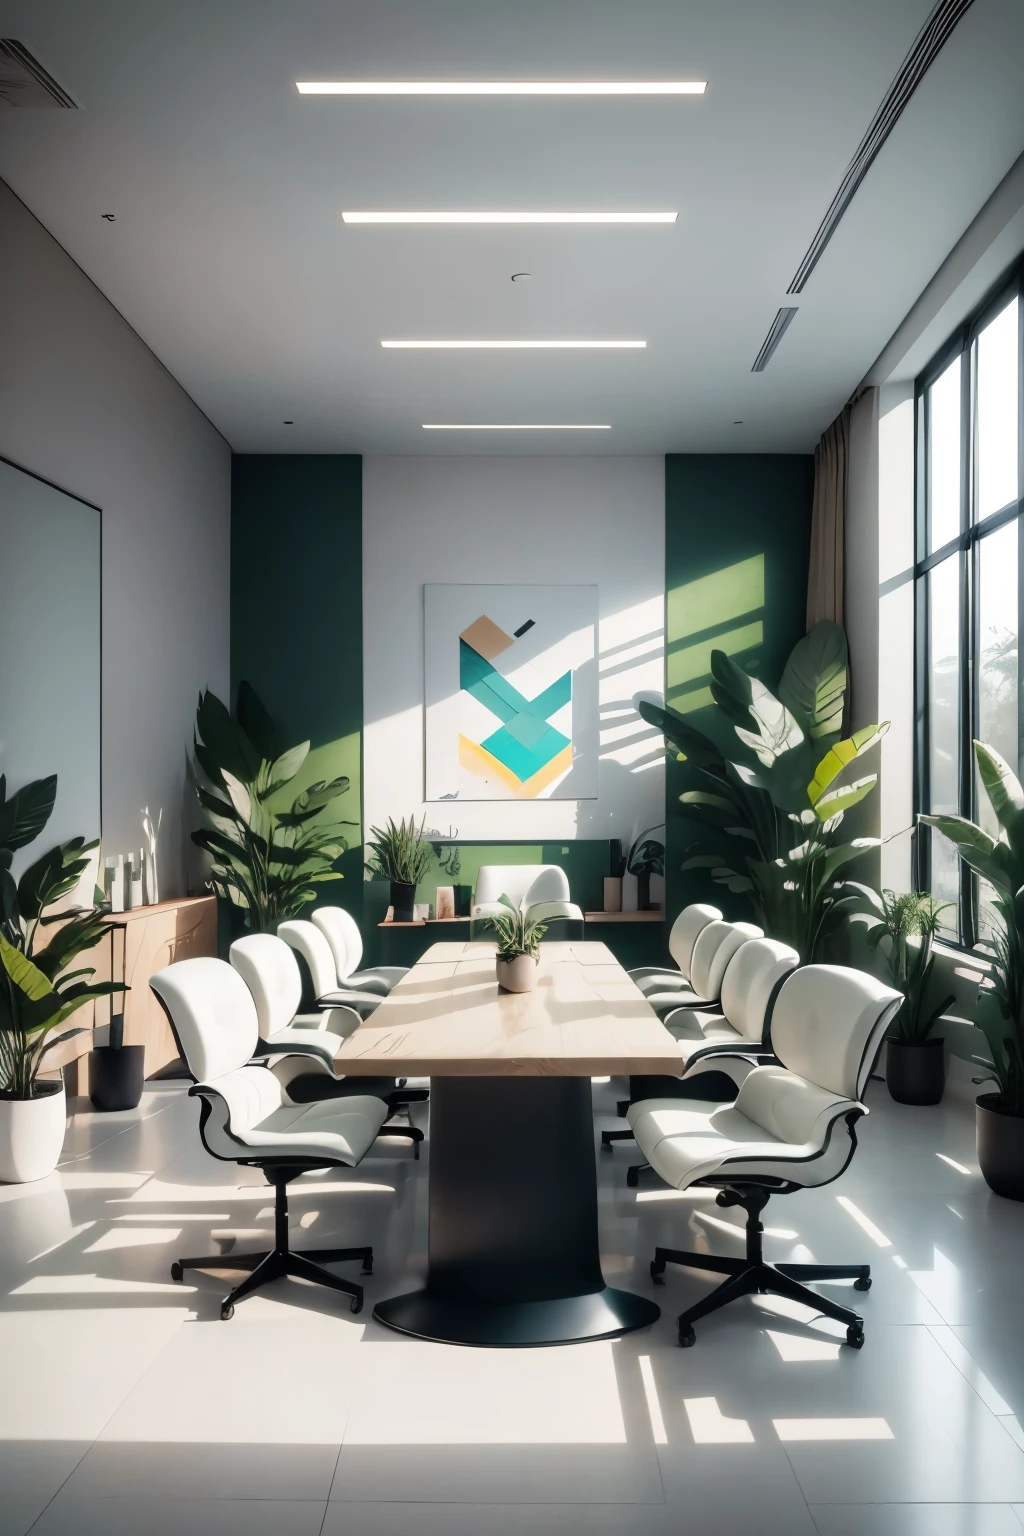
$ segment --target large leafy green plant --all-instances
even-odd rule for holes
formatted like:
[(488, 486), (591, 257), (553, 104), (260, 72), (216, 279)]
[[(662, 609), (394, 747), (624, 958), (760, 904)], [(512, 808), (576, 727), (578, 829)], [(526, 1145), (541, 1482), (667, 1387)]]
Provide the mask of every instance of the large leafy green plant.
[(314, 781), (286, 802), (288, 809), (280, 809), (282, 795), (299, 775), (310, 749), (309, 740), (287, 748), (252, 686), (243, 681), (239, 687), (236, 719), (212, 692), (199, 695), (194, 745), (199, 802), (208, 814), (209, 824), (192, 834), (193, 841), (212, 856), (211, 882), (216, 893), (244, 911), (246, 925), (256, 932), (274, 932), (279, 922), (297, 915), (317, 896), (319, 886), (343, 878), (335, 863), (349, 846), (341, 830), (356, 823), (323, 819), (323, 811), (350, 787), (348, 777)]
[(743, 846), (738, 868), (715, 846), (692, 844), (683, 868), (709, 868), (713, 879), (734, 891), (749, 893), (765, 932), (794, 946), (805, 961), (816, 958), (831, 924), (850, 904), (839, 872), (880, 843), (877, 838), (840, 838), (844, 813), (865, 798), (878, 783), (875, 773), (849, 783), (838, 783), (847, 768), (880, 740), (889, 723), (870, 725), (844, 739), (841, 730), (847, 675), (845, 635), (838, 625), (822, 622), (798, 643), (788, 660), (777, 696), (719, 649), (711, 652), (711, 691), (716, 708), (706, 717), (707, 732), (699, 730), (677, 711), (642, 700), (637, 704), (642, 717), (660, 730), (681, 759), (691, 765), (696, 783), (679, 797), (686, 815)]
[[(29, 1099), (40, 1096), (38, 1077), (44, 1054), (51, 1047), (84, 1032), (80, 1027), (55, 1033), (65, 1021), (88, 1001), (126, 990), (121, 982), (94, 982), (95, 968), (86, 966), (69, 969), (77, 956), (95, 947), (107, 930), (106, 909), (100, 906), (53, 911), (53, 907), (76, 889), (98, 844), (78, 837), (50, 849), (15, 880), (12, 870), (14, 855), (40, 835), (52, 812), (57, 790), (57, 775), (30, 782), (7, 799), (5, 776), (0, 775), (0, 1098)], [(44, 942), (43, 929), (55, 929)]]
[(922, 815), (921, 822), (936, 829), (954, 843), (964, 863), (991, 887), (991, 907), (995, 915), (995, 933), (977, 947), (988, 951), (992, 961), (992, 979), (980, 988), (975, 1022), (985, 1037), (993, 1064), (993, 1074), (1006, 1110), (1024, 1118), (1024, 790), (1010, 767), (994, 749), (976, 740), (974, 748), (979, 780), (1001, 830), (996, 838), (968, 819), (955, 815)]

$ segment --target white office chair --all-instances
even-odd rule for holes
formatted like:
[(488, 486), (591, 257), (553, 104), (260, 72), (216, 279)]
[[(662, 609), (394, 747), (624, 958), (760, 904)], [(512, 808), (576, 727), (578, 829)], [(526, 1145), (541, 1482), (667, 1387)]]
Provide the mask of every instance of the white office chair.
[(282, 939), (269, 934), (249, 934), (235, 941), (229, 948), (229, 961), (245, 982), (256, 1004), (259, 1033), (255, 1056), (295, 1053), (318, 1056), (331, 1071), (335, 1056), (343, 1041), (358, 1029), (362, 1019), (352, 1007), (339, 1006), (306, 1014), (299, 1013), (302, 997), (302, 977), (294, 950)]
[(689, 970), (689, 981), (682, 986), (660, 989), (655, 986), (643, 992), (647, 1001), (661, 1019), (680, 1007), (702, 1009), (717, 1008), (726, 971), (734, 955), (745, 942), (763, 937), (763, 930), (753, 924), (744, 922), (734, 923), (715, 919), (703, 926), (694, 941)]
[(583, 911), (572, 902), (568, 879), (563, 869), (556, 865), (524, 865), (482, 866), (478, 872), (476, 890), (470, 916), (475, 920), (482, 920), (508, 912), (499, 899), (505, 894), (514, 905), (539, 922), (566, 919), (583, 922)]
[(719, 1206), (739, 1205), (746, 1212), (746, 1255), (741, 1259), (656, 1247), (651, 1276), (660, 1282), (668, 1262), (727, 1275), (719, 1288), (678, 1317), (680, 1345), (694, 1344), (694, 1322), (742, 1296), (772, 1292), (847, 1325), (846, 1343), (859, 1348), (865, 1339), (861, 1316), (800, 1282), (851, 1278), (859, 1291), (870, 1288), (870, 1265), (768, 1264), (763, 1258), (761, 1214), (772, 1193), (785, 1194), (830, 1183), (845, 1171), (857, 1146), (855, 1123), (868, 1111), (861, 1100), (885, 1031), (903, 1001), (902, 995), (862, 972), (842, 967), (815, 964), (791, 973), (776, 1000), (771, 1026), (772, 1047), (780, 1065), (757, 1066), (746, 1075), (735, 1101), (720, 1105), (667, 1099), (642, 1101), (631, 1106), (628, 1120), (647, 1161), (667, 1184), (681, 1191), (697, 1184), (717, 1187)]
[(352, 1009), (364, 1020), (381, 1004), (382, 995), (363, 990), (350, 989), (340, 981), (333, 948), (322, 929), (312, 922), (304, 920), (287, 920), (278, 925), (277, 933), (297, 954), (306, 973), (315, 1006), (322, 1009), (344, 1006)]
[(677, 969), (660, 966), (647, 966), (632, 968), (628, 973), (643, 993), (669, 991), (677, 987), (689, 989), (690, 967), (694, 945), (699, 934), (710, 922), (723, 920), (721, 911), (707, 904), (693, 903), (684, 908), (674, 920), (668, 939), (668, 949)]
[[(725, 971), (721, 989), (721, 1013), (679, 1007), (665, 1017), (664, 1024), (678, 1041), (683, 1064), (682, 1079), (635, 1075), (630, 1078), (630, 1102), (653, 1098), (686, 1098), (721, 1099), (724, 1092), (733, 1098), (747, 1072), (770, 1051), (770, 1022), (775, 1000), (784, 981), (801, 962), (797, 951), (775, 939), (759, 938), (746, 940), (735, 951)], [(614, 1142), (633, 1139), (631, 1129), (602, 1130), (602, 1148), (610, 1148)], [(725, 1083), (718, 1057), (729, 1056)], [(627, 1181), (635, 1187), (639, 1168), (630, 1168)]]
[(352, 914), (339, 906), (323, 906), (312, 910), (311, 919), (328, 940), (334, 957), (339, 987), (349, 990), (363, 991), (383, 997), (409, 972), (407, 967), (383, 966), (360, 969), (363, 952), (363, 943), (358, 924)]
[(272, 1251), (245, 1255), (231, 1253), (177, 1260), (171, 1267), (172, 1279), (180, 1282), (186, 1269), (242, 1270), (249, 1273), (221, 1302), (220, 1318), (229, 1319), (238, 1300), (273, 1280), (288, 1275), (321, 1284), (350, 1296), (353, 1313), (362, 1309), (362, 1288), (331, 1273), (322, 1264), (360, 1259), (364, 1274), (372, 1271), (372, 1249), (366, 1247), (294, 1253), (289, 1247), (287, 1184), (304, 1172), (333, 1166), (354, 1167), (361, 1161), (387, 1118), (387, 1105), (375, 1096), (355, 1096), (305, 1104), (293, 1101), (288, 1084), (297, 1074), (328, 1070), (311, 1057), (284, 1057), (269, 1065), (252, 1062), (259, 1034), (257, 1006), (242, 977), (229, 964), (213, 958), (199, 957), (174, 963), (153, 976), (149, 984), (162, 1005), (194, 1082), (189, 1094), (201, 1098), (200, 1135), (207, 1150), (218, 1159), (261, 1169), (275, 1192), (275, 1237)]

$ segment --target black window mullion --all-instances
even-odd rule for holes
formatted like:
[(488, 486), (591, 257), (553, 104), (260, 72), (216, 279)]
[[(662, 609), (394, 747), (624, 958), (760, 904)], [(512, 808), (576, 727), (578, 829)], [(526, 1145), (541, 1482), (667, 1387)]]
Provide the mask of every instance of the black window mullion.
[[(973, 741), (978, 715), (978, 688), (974, 661), (977, 654), (977, 540), (972, 536), (975, 501), (975, 471), (974, 454), (976, 397), (975, 378), (976, 345), (966, 345), (961, 354), (960, 435), (960, 498), (961, 532), (966, 542), (960, 556), (960, 577), (959, 650), (960, 672), (959, 767), (958, 781), (960, 814), (973, 820), (974, 810)], [(975, 936), (975, 881), (970, 869), (959, 861), (959, 913), (958, 930), (961, 943), (971, 947)]]
[[(919, 385), (914, 418), (915, 486), (914, 673), (914, 728), (913, 803), (917, 812), (930, 810), (930, 761), (928, 731), (929, 679), (929, 636), (927, 579), (920, 573), (920, 562), (927, 552), (927, 482), (928, 446), (927, 423), (927, 390)], [(930, 830), (919, 825), (915, 816), (912, 837), (912, 877), (917, 890), (928, 891), (931, 883)]]

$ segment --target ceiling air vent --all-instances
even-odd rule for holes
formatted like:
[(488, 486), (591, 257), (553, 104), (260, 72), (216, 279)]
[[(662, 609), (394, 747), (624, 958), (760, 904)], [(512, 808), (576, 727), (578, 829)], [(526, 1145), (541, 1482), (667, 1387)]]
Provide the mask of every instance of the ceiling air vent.
[(821, 224), (800, 264), (787, 292), (792, 295), (801, 293), (868, 171), (927, 72), (960, 21), (972, 5), (973, 0), (938, 0), (913, 44), (870, 124), (849, 166)]
[(77, 109), (77, 104), (29, 51), (23, 44), (13, 39), (0, 39), (0, 107), (25, 108), (54, 108)]
[(797, 307), (780, 308), (752, 366), (751, 372), (760, 372), (765, 369), (797, 311)]

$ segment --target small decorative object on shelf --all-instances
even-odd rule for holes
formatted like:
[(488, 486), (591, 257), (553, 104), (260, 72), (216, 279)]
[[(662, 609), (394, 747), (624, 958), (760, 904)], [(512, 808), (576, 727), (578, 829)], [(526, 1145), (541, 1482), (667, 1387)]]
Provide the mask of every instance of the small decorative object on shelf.
[(158, 837), (162, 821), (163, 810), (160, 808), (155, 824), (147, 806), (143, 810), (143, 828), (146, 844), (143, 853), (143, 902), (147, 905), (158, 904), (159, 898), (158, 868), (157, 863)]
[(124, 909), (124, 861), (122, 855), (107, 856), (104, 861), (104, 880), (103, 884), (105, 903), (112, 913), (121, 913)]
[(634, 912), (638, 910), (638, 880), (635, 874), (627, 872), (623, 875), (621, 885), (622, 889), (621, 910), (625, 912)]
[(124, 904), (125, 910), (133, 910), (143, 905), (142, 868), (142, 852), (137, 853), (133, 851), (128, 857), (125, 863), (125, 897)]
[(627, 861), (627, 869), (637, 878), (637, 908), (642, 911), (650, 910), (650, 880), (652, 874), (664, 875), (664, 845), (649, 834), (659, 828), (651, 828), (637, 835), (630, 849)]
[(455, 907), (455, 888), (451, 886), (438, 886), (435, 895), (435, 916), (438, 921), (453, 920), (456, 914)]
[(496, 978), (502, 990), (520, 993), (534, 990), (536, 986), (540, 942), (546, 930), (546, 926), (529, 917), (524, 909), (513, 904), (504, 892), (498, 899), (508, 912), (489, 917), (485, 921), (495, 930), (497, 942)]
[(620, 912), (622, 908), (622, 878), (617, 876), (604, 877), (603, 886), (603, 909), (607, 912)]
[(417, 922), (424, 922), (430, 920), (430, 902), (414, 904), (413, 913), (413, 920)]

